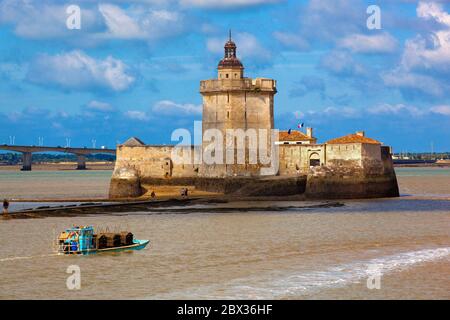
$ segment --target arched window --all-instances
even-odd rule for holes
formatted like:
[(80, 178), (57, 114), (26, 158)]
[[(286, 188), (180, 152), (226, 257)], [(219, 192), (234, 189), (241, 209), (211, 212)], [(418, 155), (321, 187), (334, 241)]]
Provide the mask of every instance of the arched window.
[(309, 160), (310, 166), (320, 166), (320, 155), (317, 153), (315, 152), (310, 155)]

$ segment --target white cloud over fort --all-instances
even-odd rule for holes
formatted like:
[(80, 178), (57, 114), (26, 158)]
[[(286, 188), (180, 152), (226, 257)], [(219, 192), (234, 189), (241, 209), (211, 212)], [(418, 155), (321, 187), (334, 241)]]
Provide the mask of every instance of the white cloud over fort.
[(107, 29), (105, 33), (99, 35), (99, 37), (106, 37), (122, 39), (140, 39), (147, 40), (163, 38), (175, 35), (183, 31), (186, 27), (186, 22), (183, 14), (174, 10), (158, 9), (149, 9), (143, 6), (137, 6), (125, 9), (115, 5), (107, 4), (99, 4), (98, 8), (104, 19)]
[(158, 114), (169, 115), (173, 116), (194, 115), (200, 115), (202, 111), (202, 105), (186, 104), (182, 104), (178, 103), (168, 100), (163, 100), (158, 102), (153, 106), (152, 111)]
[(354, 52), (359, 53), (391, 53), (396, 51), (398, 44), (397, 40), (391, 35), (388, 33), (384, 32), (379, 34), (374, 35), (356, 34), (352, 34), (343, 38), (338, 41), (338, 47), (346, 48)]
[(27, 76), (30, 81), (38, 84), (53, 85), (58, 86), (64, 89), (79, 89), (83, 90), (102, 89), (117, 91), (122, 91), (128, 89), (135, 81), (135, 77), (130, 73), (127, 65), (120, 60), (109, 56), (102, 60), (93, 58), (81, 51), (76, 50), (70, 52), (51, 56), (46, 54), (38, 56), (31, 65)]

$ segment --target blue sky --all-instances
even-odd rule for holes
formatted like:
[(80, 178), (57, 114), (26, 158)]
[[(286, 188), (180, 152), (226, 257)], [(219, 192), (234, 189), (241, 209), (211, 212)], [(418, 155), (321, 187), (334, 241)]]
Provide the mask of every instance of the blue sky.
[[(38, 144), (38, 137), (44, 137), (44, 145), (64, 145), (69, 137), (73, 146), (91, 146), (94, 138), (97, 145), (113, 146), (131, 136), (138, 136), (147, 143), (169, 143), (172, 130), (183, 127), (192, 128), (194, 120), (201, 120), (201, 97), (199, 93), (199, 80), (216, 78), (216, 67), (223, 54), (223, 46), (230, 27), (247, 77), (271, 77), (279, 81), (275, 104), (276, 127), (283, 129), (294, 128), (299, 121), (313, 127), (320, 141), (365, 129), (367, 135), (394, 147), (394, 151), (430, 151), (432, 143), (435, 151), (450, 151), (450, 6), (447, 1), (415, 1), (311, 0), (299, 1), (277, 0), (115, 0), (101, 2), (93, 0), (0, 0), (0, 143), (9, 143), (10, 136), (15, 136), (15, 144)], [(74, 4), (81, 8), (81, 30), (71, 30), (66, 27), (66, 7)], [(377, 4), (381, 10), (381, 30), (367, 29), (367, 6)]]

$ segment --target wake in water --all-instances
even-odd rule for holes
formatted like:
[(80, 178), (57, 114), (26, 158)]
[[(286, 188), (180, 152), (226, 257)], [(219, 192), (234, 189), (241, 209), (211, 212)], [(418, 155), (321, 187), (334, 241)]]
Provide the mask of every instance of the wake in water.
[(1, 257), (0, 262), (13, 261), (18, 260), (22, 260), (38, 258), (47, 257), (55, 256), (59, 255), (56, 253), (51, 254), (40, 255), (30, 256), (14, 257), (10, 257), (2, 258)]
[(181, 292), (169, 293), (162, 296), (153, 296), (148, 298), (155, 299), (181, 299), (185, 298), (194, 299), (277, 299), (289, 297), (289, 296), (296, 297), (313, 293), (326, 288), (341, 287), (363, 281), (373, 274), (374, 267), (376, 269), (376, 273), (381, 275), (405, 270), (417, 264), (435, 261), (446, 258), (450, 255), (450, 247), (428, 249), (408, 252), (367, 260), (333, 266), (320, 271), (314, 271), (303, 273), (284, 276), (270, 274), (266, 274), (263, 279), (261, 276), (234, 280), (228, 283), (201, 287), (193, 289), (185, 290)]

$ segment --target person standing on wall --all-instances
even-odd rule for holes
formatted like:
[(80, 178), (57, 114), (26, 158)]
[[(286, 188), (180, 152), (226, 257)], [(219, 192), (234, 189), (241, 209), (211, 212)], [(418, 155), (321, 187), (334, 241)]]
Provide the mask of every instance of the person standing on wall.
[(3, 216), (6, 217), (8, 216), (8, 213), (9, 203), (7, 199), (4, 199), (3, 204)]

